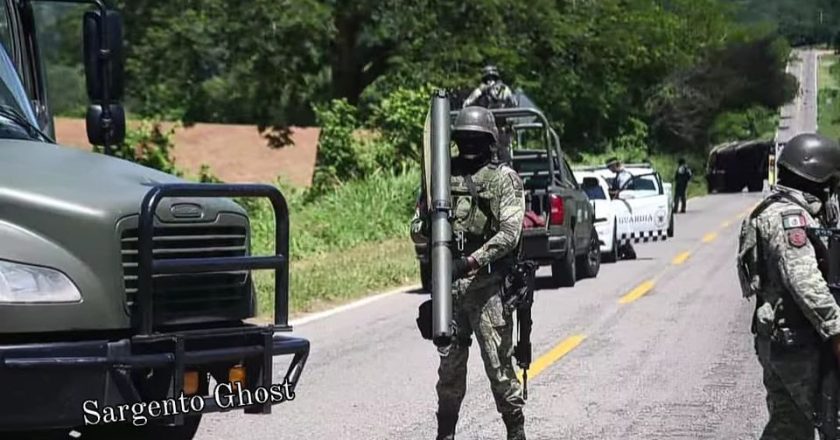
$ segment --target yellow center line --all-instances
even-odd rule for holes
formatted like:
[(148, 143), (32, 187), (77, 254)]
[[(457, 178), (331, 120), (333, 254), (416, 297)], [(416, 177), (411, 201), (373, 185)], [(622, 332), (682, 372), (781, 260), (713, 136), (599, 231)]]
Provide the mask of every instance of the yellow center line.
[(680, 265), (684, 263), (690, 256), (692, 252), (686, 251), (676, 255), (672, 261), (673, 266), (674, 265)]
[(654, 281), (652, 279), (644, 282), (639, 285), (632, 290), (628, 293), (619, 299), (619, 304), (627, 304), (632, 302), (640, 298), (646, 294), (653, 289), (654, 285)]
[[(534, 378), (551, 365), (559, 360), (583, 342), (586, 336), (581, 334), (577, 334), (567, 338), (554, 347), (549, 351), (538, 358), (532, 363), (529, 370), (529, 379)], [(522, 371), (521, 370), (516, 373), (520, 381), (522, 380)]]
[(704, 243), (708, 243), (713, 241), (717, 238), (718, 234), (715, 232), (710, 232), (703, 236), (702, 241)]
[(729, 220), (727, 220), (723, 222), (722, 221), (721, 226), (723, 228), (727, 228), (733, 223)]

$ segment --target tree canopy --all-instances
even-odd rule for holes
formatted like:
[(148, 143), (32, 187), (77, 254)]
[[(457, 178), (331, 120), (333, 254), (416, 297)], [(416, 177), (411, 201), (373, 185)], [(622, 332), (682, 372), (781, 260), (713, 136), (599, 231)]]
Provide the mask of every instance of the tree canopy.
[[(450, 2), (437, 0), (253, 0), (245, 4), (231, 0), (117, 0), (125, 18), (128, 80), (127, 108), (135, 115), (193, 122), (253, 123), (265, 128), (317, 124), (315, 110), (334, 99), (342, 99), (357, 110), (360, 120), (382, 121), (374, 114), (382, 102), (399, 90), (422, 90), (430, 84), (461, 91), (477, 85), (480, 67), (489, 62), (500, 66), (505, 82), (525, 91), (553, 119), (567, 149), (584, 151), (601, 150), (647, 125), (651, 143), (671, 148), (704, 146), (717, 115), (758, 107), (771, 109), (792, 97), (791, 81), (784, 72), (789, 46), (777, 38), (776, 28), (788, 36), (829, 33), (799, 30), (794, 24), (759, 25), (795, 0), (555, 0)], [(58, 21), (56, 33), (78, 32)], [(760, 8), (762, 17), (744, 17), (749, 8)], [(63, 55), (53, 56), (59, 65), (73, 64)], [(830, 6), (831, 0), (809, 0), (816, 6)]]

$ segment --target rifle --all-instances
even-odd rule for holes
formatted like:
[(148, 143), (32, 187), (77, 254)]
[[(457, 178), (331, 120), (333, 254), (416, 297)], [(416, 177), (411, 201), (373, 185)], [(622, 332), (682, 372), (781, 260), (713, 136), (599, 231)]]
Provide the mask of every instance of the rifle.
[(509, 276), (504, 303), (505, 309), (510, 312), (516, 311), (517, 321), (517, 341), (514, 351), (514, 356), (517, 360), (517, 364), (523, 371), (523, 396), (527, 401), (528, 370), (532, 361), (532, 355), (531, 334), (533, 322), (531, 313), (534, 297), (536, 271), (539, 265), (532, 261), (519, 261), (514, 267)]
[[(820, 434), (821, 440), (838, 440), (838, 400), (838, 394), (840, 394), (840, 374), (836, 357), (829, 343), (822, 345), (820, 360), (820, 391), (815, 419), (815, 424)], [(836, 302), (840, 303), (840, 229), (832, 228), (807, 228), (806, 230), (809, 240), (814, 247), (819, 267)], [(828, 246), (822, 240), (827, 238)]]

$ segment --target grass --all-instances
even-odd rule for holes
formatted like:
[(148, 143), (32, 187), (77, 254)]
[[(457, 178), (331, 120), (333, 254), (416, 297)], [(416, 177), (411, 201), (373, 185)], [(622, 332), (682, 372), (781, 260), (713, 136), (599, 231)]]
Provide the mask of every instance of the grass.
[[(290, 308), (293, 314), (297, 314), (315, 311), (369, 295), (374, 292), (408, 284), (419, 283), (417, 263), (411, 241), (407, 236), (362, 244), (345, 251), (318, 255), (293, 261), (290, 270)], [(271, 316), (273, 309), (273, 274), (269, 272), (258, 272), (255, 279), (257, 288), (259, 311), (261, 316)]]
[(840, 80), (840, 63), (837, 62), (840, 58), (836, 55), (828, 55), (820, 57), (819, 68), (818, 119), (819, 132), (824, 135), (836, 139), (840, 138)]
[[(283, 191), (290, 207), (290, 253), (292, 261), (290, 268), (290, 310), (292, 314), (314, 311), (364, 296), (373, 292), (411, 283), (419, 282), (417, 264), (409, 234), (409, 223), (413, 213), (419, 176), (419, 172), (412, 171), (401, 175), (376, 175), (362, 181), (349, 183), (308, 203), (302, 191), (286, 186)], [(273, 250), (274, 225), (273, 213), (267, 203), (244, 201), (244, 205), (248, 208), (252, 227), (252, 248), (255, 255), (267, 255)], [(259, 271), (255, 277), (260, 316), (271, 315), (273, 308), (273, 274)]]

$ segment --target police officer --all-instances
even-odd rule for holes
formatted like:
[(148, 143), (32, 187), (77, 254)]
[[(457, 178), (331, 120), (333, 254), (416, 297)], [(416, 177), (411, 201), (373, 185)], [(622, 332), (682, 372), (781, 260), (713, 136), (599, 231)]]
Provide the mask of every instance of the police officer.
[[(623, 166), (622, 162), (616, 157), (611, 157), (606, 161), (605, 165), (609, 170), (615, 174), (609, 189), (611, 198), (615, 198), (620, 191), (632, 180), (632, 175)], [(629, 241), (619, 246), (619, 254), (620, 258), (629, 259), (631, 260), (636, 258), (635, 250), (631, 242)]]
[(463, 107), (476, 106), (480, 106), (488, 108), (510, 108), (519, 106), (515, 96), (509, 87), (502, 82), (498, 68), (492, 65), (488, 65), (482, 69), (482, 84), (472, 92), (464, 102)]
[(686, 207), (686, 196), (688, 185), (693, 175), (684, 158), (680, 158), (678, 161), (678, 167), (675, 173), (674, 179), (675, 183), (674, 206), (675, 211), (682, 213), (685, 213)]
[(439, 348), (440, 360), (436, 390), (438, 395), (438, 440), (453, 440), (460, 409), (466, 390), (467, 361), (473, 332), (487, 373), (497, 409), (502, 416), (509, 440), (525, 440), (522, 389), (514, 369), (512, 320), (502, 306), (503, 278), (515, 262), (515, 251), (520, 237), (525, 208), (522, 181), (507, 167), (499, 166), (493, 159), (498, 133), (493, 114), (484, 107), (467, 107), (458, 114), (451, 134), (460, 154), (452, 160), (451, 179), (453, 247), (453, 317), (457, 334), (450, 345)]
[(833, 140), (814, 134), (803, 134), (792, 139), (780, 155), (778, 183), (772, 193), (757, 206), (741, 226), (738, 255), (738, 271), (743, 293), (747, 297), (756, 296), (756, 307), (752, 323), (756, 352), (763, 371), (763, 380), (767, 393), (769, 420), (762, 434), (761, 440), (810, 440), (814, 438), (815, 415), (818, 394), (821, 344), (829, 342), (834, 358), (829, 362), (840, 362), (840, 310), (819, 270), (814, 245), (806, 231), (808, 227), (820, 227), (828, 192), (840, 178), (840, 146)]

